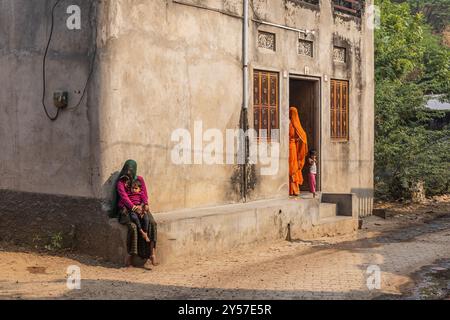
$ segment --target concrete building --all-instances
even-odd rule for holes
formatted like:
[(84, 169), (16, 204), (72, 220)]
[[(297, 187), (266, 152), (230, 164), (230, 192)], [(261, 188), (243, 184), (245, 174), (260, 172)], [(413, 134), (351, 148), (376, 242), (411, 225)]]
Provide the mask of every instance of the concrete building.
[[(250, 0), (246, 11), (245, 0), (131, 0), (99, 1), (93, 0), (0, 0), (0, 112), (0, 238), (30, 243), (30, 230), (39, 243), (60, 232), (72, 247), (113, 260), (123, 252), (123, 229), (107, 218), (108, 201), (115, 175), (126, 159), (138, 160), (140, 174), (146, 178), (155, 215), (160, 225), (162, 253), (168, 260), (192, 253), (187, 248), (199, 245), (201, 254), (228, 249), (237, 245), (295, 235), (341, 232), (355, 229), (355, 217), (371, 214), (373, 197), (374, 94), (374, 48), (370, 6), (373, 1), (337, 0)], [(320, 161), (318, 182), (323, 199), (288, 199), (289, 105), (297, 106), (312, 148), (318, 149)], [(196, 140), (204, 150), (219, 131), (225, 138), (227, 129), (267, 129), (271, 139), (251, 138), (251, 145), (272, 147), (279, 144), (279, 162), (275, 172), (268, 175), (260, 174), (267, 164), (225, 164), (227, 157), (226, 146), (214, 154), (216, 162), (210, 165), (195, 146)], [(177, 163), (172, 159), (178, 143), (172, 138), (183, 129), (191, 134), (192, 143), (187, 156), (193, 163)], [(60, 110), (56, 121), (49, 121), (41, 104), (44, 99), (50, 117), (57, 113), (52, 96), (58, 92), (68, 92), (68, 107)], [(80, 28), (73, 27), (79, 12), (81, 20)], [(229, 159), (238, 159), (239, 144)], [(248, 34), (244, 27), (248, 12)], [(352, 217), (339, 220), (341, 214)], [(323, 227), (327, 217), (332, 222)], [(52, 35), (52, 7), (54, 19)]]

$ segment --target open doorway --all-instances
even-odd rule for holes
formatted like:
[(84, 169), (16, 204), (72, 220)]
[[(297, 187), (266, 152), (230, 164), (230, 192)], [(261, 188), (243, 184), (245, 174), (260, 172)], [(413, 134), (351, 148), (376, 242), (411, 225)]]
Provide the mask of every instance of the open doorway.
[[(315, 149), (318, 153), (318, 160), (317, 191), (321, 191), (320, 166), (320, 150), (321, 152), (320, 143), (320, 81), (317, 79), (290, 77), (289, 96), (289, 106), (295, 106), (298, 110), (299, 117), (302, 125), (307, 135), (309, 150)], [(308, 168), (306, 165), (303, 169), (303, 174), (304, 182), (300, 189), (303, 191), (309, 191), (308, 178)]]

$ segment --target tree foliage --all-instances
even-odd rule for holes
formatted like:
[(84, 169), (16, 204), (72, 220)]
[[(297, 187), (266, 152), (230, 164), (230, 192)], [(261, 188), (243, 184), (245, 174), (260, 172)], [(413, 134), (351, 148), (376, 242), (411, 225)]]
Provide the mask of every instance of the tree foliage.
[(440, 130), (433, 130), (429, 125), (431, 120), (443, 116), (443, 112), (434, 112), (425, 108), (425, 94), (442, 94), (444, 99), (450, 99), (450, 50), (442, 45), (439, 37), (433, 34), (431, 28), (420, 11), (413, 10), (408, 2), (396, 3), (387, 0), (378, 0), (377, 4), (381, 11), (381, 26), (376, 31), (376, 119), (375, 172), (377, 196), (387, 198), (410, 198), (411, 190), (417, 182), (423, 181), (428, 195), (440, 194), (449, 192), (450, 170), (450, 148), (449, 137), (450, 131), (448, 126)]
[(450, 0), (400, 0), (397, 2), (409, 2), (410, 6), (413, 13), (422, 13), (427, 22), (433, 27), (434, 31), (438, 32), (442, 32), (447, 25), (449, 25), (450, 19)]

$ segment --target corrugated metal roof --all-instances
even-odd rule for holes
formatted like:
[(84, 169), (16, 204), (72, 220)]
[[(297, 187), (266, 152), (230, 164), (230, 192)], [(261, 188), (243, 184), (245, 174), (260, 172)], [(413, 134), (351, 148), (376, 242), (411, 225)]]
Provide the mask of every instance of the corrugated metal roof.
[(450, 103), (448, 102), (441, 102), (439, 98), (443, 96), (438, 95), (435, 95), (427, 97), (428, 99), (426, 106), (428, 108), (434, 110), (450, 110)]

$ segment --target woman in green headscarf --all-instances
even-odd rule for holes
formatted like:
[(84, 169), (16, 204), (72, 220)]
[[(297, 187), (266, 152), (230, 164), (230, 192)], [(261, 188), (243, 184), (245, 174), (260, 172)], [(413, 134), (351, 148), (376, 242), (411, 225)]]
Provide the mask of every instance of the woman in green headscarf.
[[(146, 185), (143, 177), (137, 175), (137, 162), (133, 160), (127, 160), (120, 173), (116, 186), (118, 203), (116, 205), (119, 214), (118, 218), (120, 223), (128, 226), (129, 230), (128, 243), (128, 257), (126, 262), (127, 266), (131, 265), (132, 256), (138, 256), (145, 260), (150, 259), (153, 265), (157, 265), (155, 252), (157, 237), (157, 225), (149, 209), (148, 196)], [(139, 180), (141, 187), (141, 197), (145, 201), (140, 205), (133, 204), (130, 199), (132, 183)], [(147, 235), (150, 242), (146, 241), (140, 232), (138, 232), (136, 224), (131, 221), (130, 216), (131, 211), (137, 213), (142, 217), (141, 221), (142, 229)]]

